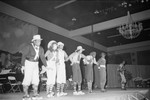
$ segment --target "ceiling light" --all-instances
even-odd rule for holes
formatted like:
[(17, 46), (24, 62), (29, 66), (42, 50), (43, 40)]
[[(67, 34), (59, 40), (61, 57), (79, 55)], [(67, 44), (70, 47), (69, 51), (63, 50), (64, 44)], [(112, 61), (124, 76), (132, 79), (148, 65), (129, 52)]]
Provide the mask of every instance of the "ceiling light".
[(133, 6), (131, 5), (133, 4), (129, 4), (129, 7)]
[(99, 14), (99, 11), (97, 10), (95, 10), (94, 14)]
[(96, 34), (100, 35), (102, 33), (99, 32)]
[(77, 20), (74, 16), (72, 19), (72, 21), (76, 21)]
[(144, 3), (144, 0), (141, 0), (141, 3)]
[(128, 15), (127, 16), (128, 20), (126, 24), (120, 26), (119, 28), (119, 32), (124, 38), (129, 39), (133, 39), (139, 36), (141, 31), (142, 31), (143, 28), (142, 23), (138, 23), (133, 21), (129, 11), (128, 10)]

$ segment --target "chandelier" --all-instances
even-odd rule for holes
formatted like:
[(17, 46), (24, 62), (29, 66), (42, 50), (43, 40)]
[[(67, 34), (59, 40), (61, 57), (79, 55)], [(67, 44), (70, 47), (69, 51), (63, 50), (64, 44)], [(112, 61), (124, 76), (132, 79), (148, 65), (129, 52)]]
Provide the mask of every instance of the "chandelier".
[(129, 11), (127, 13), (128, 22), (125, 24), (120, 26), (119, 28), (119, 32), (124, 38), (129, 39), (133, 39), (139, 36), (141, 31), (142, 31), (143, 28), (142, 23), (136, 22), (133, 21)]

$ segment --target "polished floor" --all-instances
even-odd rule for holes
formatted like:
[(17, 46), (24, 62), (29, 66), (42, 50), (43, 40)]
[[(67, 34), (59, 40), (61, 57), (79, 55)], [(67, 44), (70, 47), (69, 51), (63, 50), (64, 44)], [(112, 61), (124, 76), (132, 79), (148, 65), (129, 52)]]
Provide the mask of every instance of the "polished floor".
[[(107, 89), (107, 91), (105, 92), (101, 92), (99, 89), (93, 90), (93, 93), (88, 93), (86, 89), (85, 91), (84, 89), (85, 95), (80, 95), (76, 96), (72, 94), (72, 90), (67, 90), (65, 91), (69, 94), (66, 96), (59, 97), (55, 96), (51, 98), (47, 98), (46, 96), (46, 92), (44, 91), (40, 92), (40, 96), (44, 97), (43, 98), (42, 100), (145, 100), (142, 98), (147, 98), (147, 100), (150, 100), (150, 89), (146, 88), (145, 89), (141, 88), (133, 89), (121, 90), (117, 88), (113, 89)], [(1, 92), (0, 96), (0, 100), (22, 100), (23, 93), (4, 93), (2, 94)], [(32, 92), (31, 95), (32, 97)]]

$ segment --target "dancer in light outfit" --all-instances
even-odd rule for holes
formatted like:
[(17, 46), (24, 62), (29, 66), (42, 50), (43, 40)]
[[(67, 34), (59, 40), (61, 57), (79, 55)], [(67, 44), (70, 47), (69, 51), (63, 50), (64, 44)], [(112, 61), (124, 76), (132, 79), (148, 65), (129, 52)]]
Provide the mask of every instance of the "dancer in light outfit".
[(46, 53), (45, 52), (45, 56), (47, 59), (47, 64), (49, 69), (47, 71), (46, 69), (47, 77), (47, 84), (46, 82), (47, 86), (46, 89), (47, 93), (47, 97), (53, 97), (54, 94), (53, 89), (54, 85), (56, 81), (56, 70), (57, 56), (57, 42), (53, 40), (49, 42), (47, 48), (48, 46), (48, 49)]
[[(76, 50), (74, 50), (76, 51), (72, 53), (69, 57), (69, 58), (71, 62), (73, 75), (73, 81), (74, 87), (73, 85), (74, 90), (73, 95), (81, 95), (85, 94), (85, 93), (81, 91), (82, 76), (80, 66), (80, 62), (81, 58), (85, 58), (86, 59), (85, 55), (82, 54), (82, 53), (85, 49), (82, 48), (82, 46), (78, 46)], [(77, 85), (78, 87), (78, 92), (77, 89)]]
[(67, 93), (64, 93), (64, 86), (66, 83), (66, 71), (65, 60), (67, 60), (68, 56), (66, 52), (63, 50), (64, 44), (65, 43), (59, 42), (58, 43), (58, 56), (57, 71), (57, 96), (60, 96), (67, 95)]
[(39, 67), (38, 65), (39, 57), (43, 63), (46, 67), (47, 69), (47, 65), (46, 60), (44, 56), (44, 51), (42, 47), (40, 46), (41, 42), (42, 39), (41, 39), (40, 35), (34, 35), (32, 41), (32, 43), (28, 45), (24, 48), (23, 48), (21, 52), (22, 52), (22, 61), (21, 59), (22, 66), (21, 71), (22, 69), (22, 73), (24, 73), (24, 78), (22, 83), (24, 92), (25, 94), (23, 98), (24, 99), (29, 98), (29, 96), (28, 89), (31, 84), (32, 84), (33, 90), (33, 95), (32, 99), (36, 99), (39, 98), (37, 91), (38, 90), (39, 78)]

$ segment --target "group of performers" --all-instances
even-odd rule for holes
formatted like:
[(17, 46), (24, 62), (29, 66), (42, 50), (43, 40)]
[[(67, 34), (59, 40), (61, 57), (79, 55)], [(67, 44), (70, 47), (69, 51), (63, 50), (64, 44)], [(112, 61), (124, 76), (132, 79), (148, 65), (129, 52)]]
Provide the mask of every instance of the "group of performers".
[[(64, 92), (64, 86), (66, 82), (66, 76), (65, 61), (66, 61), (70, 60), (71, 62), (72, 69), (73, 75), (72, 74), (73, 82), (73, 95), (81, 95), (85, 94), (81, 89), (82, 78), (80, 66), (80, 61), (82, 57), (83, 59), (84, 64), (86, 64), (87, 68), (87, 78), (88, 92), (90, 93), (92, 92), (93, 74), (93, 64), (97, 65), (100, 72), (100, 81), (101, 91), (104, 92), (106, 91), (104, 87), (105, 87), (106, 79), (106, 64), (105, 53), (101, 52), (101, 57), (97, 62), (96, 59), (96, 52), (92, 52), (88, 55), (86, 56), (82, 53), (85, 49), (82, 48), (82, 46), (77, 46), (77, 48), (72, 54), (68, 56), (66, 52), (63, 50), (64, 44), (65, 43), (59, 42), (54, 41), (56, 40), (52, 40), (48, 43), (47, 48), (47, 50), (45, 54), (43, 49), (40, 45), (42, 40), (40, 35), (34, 35), (31, 44), (27, 45), (22, 51), (22, 58), (21, 62), (22, 66), (22, 71), (24, 74), (24, 78), (22, 83), (24, 92), (25, 93), (23, 97), (24, 98), (29, 98), (29, 95), (28, 90), (30, 85), (32, 84), (33, 90), (33, 94), (32, 98), (39, 98), (38, 90), (39, 80), (39, 73), (41, 74), (46, 72), (47, 76), (47, 83), (46, 89), (47, 97), (53, 97), (54, 95), (53, 88), (56, 82), (57, 84), (57, 94), (55, 95), (59, 96), (57, 97), (66, 95), (68, 94)], [(41, 73), (39, 71), (38, 62), (39, 58), (40, 58), (43, 64)]]

